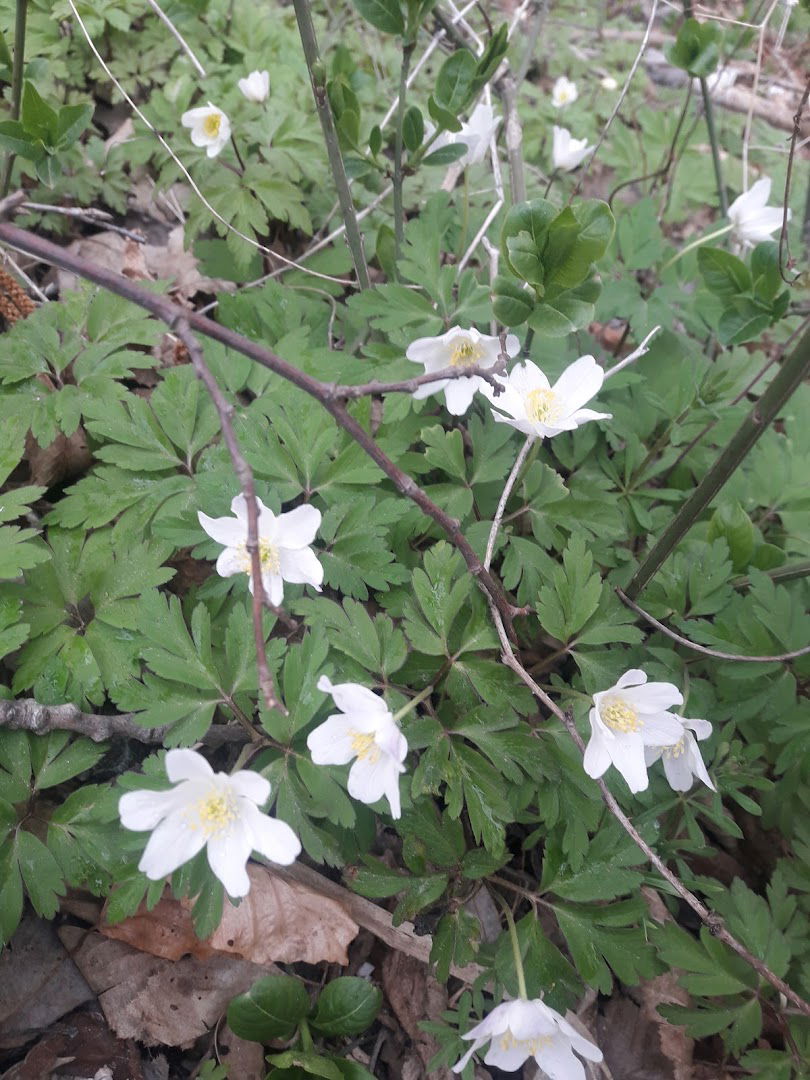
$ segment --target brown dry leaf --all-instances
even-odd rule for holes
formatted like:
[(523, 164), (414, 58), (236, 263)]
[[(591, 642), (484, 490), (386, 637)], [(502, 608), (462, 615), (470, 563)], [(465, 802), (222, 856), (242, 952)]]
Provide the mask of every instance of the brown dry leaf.
[[(135, 280), (167, 280), (171, 282), (170, 293), (176, 298), (187, 300), (200, 292), (211, 293), (235, 289), (234, 283), (206, 277), (199, 272), (197, 260), (193, 253), (184, 249), (184, 226), (178, 225), (167, 232), (164, 244), (140, 244), (132, 239), (111, 231), (103, 231), (77, 240), (68, 246), (68, 250), (100, 266)], [(77, 288), (78, 280), (74, 274), (58, 269), (56, 274), (60, 292)]]
[(251, 882), (250, 892), (237, 907), (226, 904), (221, 923), (212, 936), (203, 941), (197, 938), (191, 922), (189, 901), (176, 901), (166, 894), (150, 913), (142, 908), (133, 916), (113, 926), (101, 926), (102, 933), (160, 957), (176, 960), (187, 954), (200, 958), (218, 954), (235, 953), (257, 964), (301, 961), (314, 964), (324, 961), (344, 965), (348, 963), (347, 948), (360, 929), (339, 903), (297, 882), (282, 879), (267, 867), (250, 864), (247, 869)]
[(49, 922), (27, 913), (9, 944), (0, 956), (0, 1045), (6, 1047), (21, 1045), (65, 1015), (95, 996), (66, 951)]
[[(399, 1022), (413, 1043), (424, 1071), (415, 1075), (428, 1075), (426, 1071), (428, 1064), (440, 1048), (436, 1040), (419, 1027), (420, 1020), (439, 1020), (448, 1003), (446, 988), (430, 975), (426, 965), (402, 952), (387, 952), (382, 965), (382, 982), (386, 997)], [(453, 1074), (450, 1069), (437, 1069), (429, 1075), (437, 1080), (451, 1080)], [(407, 1071), (403, 1068), (403, 1079)]]
[(98, 1002), (111, 1029), (122, 1039), (135, 1039), (149, 1046), (159, 1044), (186, 1048), (215, 1025), (234, 996), (246, 992), (257, 979), (268, 974), (269, 969), (238, 958), (219, 954), (202, 961), (187, 957), (176, 962), (159, 958), (93, 932), (87, 932), (78, 927), (64, 926), (59, 931), (59, 935), (85, 979), (98, 995)]
[(3, 1074), (0, 1080), (41, 1080), (45, 1077), (67, 1075), (87, 1077), (98, 1075), (102, 1069), (113, 1080), (143, 1080), (140, 1056), (135, 1044), (117, 1039), (101, 1016), (86, 1012), (72, 1015), (53, 1027), (28, 1053), (25, 1059)]
[(84, 473), (90, 467), (92, 456), (88, 446), (86, 432), (81, 425), (70, 437), (58, 433), (55, 440), (45, 447), (41, 447), (29, 432), (26, 438), (26, 447), (25, 458), (29, 464), (30, 483), (48, 488), (61, 481)]
[(266, 1073), (264, 1061), (265, 1048), (261, 1044), (243, 1039), (234, 1034), (227, 1024), (222, 1024), (217, 1035), (217, 1043), (220, 1057), (229, 1068), (229, 1076), (237, 1080), (264, 1080)]

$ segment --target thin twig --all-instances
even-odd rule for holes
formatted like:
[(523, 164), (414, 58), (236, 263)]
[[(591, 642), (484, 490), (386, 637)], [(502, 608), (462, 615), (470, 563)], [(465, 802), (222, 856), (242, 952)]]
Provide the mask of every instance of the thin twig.
[[(796, 279), (785, 278), (783, 252), (788, 245), (787, 229), (789, 214), (789, 200), (795, 149), (799, 134), (802, 115), (810, 96), (810, 74), (807, 79), (805, 89), (796, 113), (794, 117), (794, 128), (791, 136), (785, 183), (783, 203), (783, 215), (779, 238), (778, 259), (780, 274), (785, 283), (792, 286)], [(787, 257), (790, 262), (790, 254), (788, 246)]]
[(392, 393), (412, 393), (420, 387), (431, 383), (462, 378), (479, 377), (491, 385), (496, 396), (503, 391), (503, 387), (496, 377), (504, 372), (509, 358), (506, 354), (502, 352), (495, 364), (487, 368), (476, 366), (469, 367), (453, 366), (403, 380), (388, 382), (373, 380), (364, 384), (352, 385), (336, 384), (328, 390), (328, 396), (337, 400), (353, 400), (372, 395), (376, 396)]
[(530, 450), (536, 440), (535, 436), (528, 435), (516, 458), (501, 495), (491, 527), (487, 542), (484, 563), (485, 569), (490, 567), (493, 552), (497, 535), (509, 496)]
[(293, 384), (319, 402), (335, 420), (393, 482), (398, 491), (410, 499), (441, 528), (453, 546), (458, 550), (478, 585), (494, 602), (506, 625), (510, 627), (517, 609), (510, 602), (500, 582), (487, 571), (462, 531), (459, 522), (439, 507), (415, 481), (392, 461), (339, 400), (335, 399), (333, 385), (321, 382), (292, 365), (267, 348), (230, 329), (193, 312), (187, 312), (165, 297), (151, 292), (139, 284), (36, 235), (3, 221), (0, 225), (0, 239), (43, 261), (69, 271), (135, 303), (170, 325), (183, 316), (193, 331), (214, 339), (244, 355)]
[(657, 325), (646, 336), (638, 347), (630, 354), (612, 367), (605, 371), (604, 376), (605, 380), (613, 376), (643, 356), (649, 351), (648, 344), (653, 337), (660, 331), (661, 327)]
[[(84, 713), (74, 704), (43, 705), (32, 699), (0, 700), (0, 728), (11, 730), (23, 730), (38, 735), (61, 730), (72, 732), (90, 739), (95, 742), (102, 742), (112, 738), (125, 738), (149, 745), (161, 745), (172, 724), (149, 728), (139, 722), (135, 713), (112, 715), (90, 714)], [(210, 746), (218, 746), (227, 743), (244, 743), (246, 737), (241, 727), (230, 725), (214, 724), (200, 740)]]
[(293, 0), (304, 55), (311, 82), (316, 108), (321, 125), (328, 158), (339, 201), (349, 247), (360, 287), (364, 290), (370, 286), (370, 282), (362, 235), (360, 231), (336, 130), (334, 119), (326, 88), (326, 72), (320, 57), (308, 0)]
[(164, 23), (180, 45), (201, 77), (206, 79), (206, 72), (203, 66), (198, 59), (191, 48), (173, 23), (154, 0), (147, 0), (151, 8), (160, 19)]
[[(259, 547), (259, 513), (252, 470), (241, 452), (233, 427), (234, 406), (225, 398), (216, 379), (205, 362), (201, 346), (191, 331), (185, 314), (180, 312), (168, 325), (184, 344), (197, 376), (204, 384), (218, 413), (223, 436), (245, 501), (248, 521), (246, 547), (251, 563), (252, 615), (259, 684), (267, 709), (277, 709), (287, 716), (287, 710), (276, 694), (273, 680), (267, 664), (263, 624), (263, 608), (266, 602), (266, 595), (263, 587), (261, 557)], [(255, 731), (255, 738), (261, 738)]]
[(675, 632), (642, 608), (627, 596), (620, 587), (616, 587), (615, 591), (621, 600), (637, 614), (647, 622), (676, 643), (701, 654), (722, 660), (763, 663), (786, 662), (810, 654), (810, 645), (797, 650), (777, 655), (767, 656), (762, 655), (750, 656), (729, 653), (700, 645)]
[(146, 244), (146, 238), (142, 233), (133, 231), (113, 223), (111, 213), (94, 208), (84, 208), (64, 207), (28, 201), (24, 201), (20, 207), (25, 211), (44, 213), (52, 213), (80, 220), (117, 233), (140, 244)]
[(393, 203), (395, 246), (394, 258), (399, 278), (399, 263), (404, 233), (404, 212), (402, 194), (403, 180), (402, 156), (403, 152), (403, 133), (408, 74), (414, 48), (414, 42), (404, 40), (402, 48), (399, 89), (396, 114), (393, 174)]
[(650, 39), (653, 25), (657, 15), (659, 0), (653, 0), (650, 14), (639, 49), (618, 98), (610, 115), (602, 130), (592, 153), (580, 173), (577, 183), (572, 191), (568, 201), (569, 205), (580, 192), (585, 181), (612, 125), (622, 106), (632, 81), (639, 66)]

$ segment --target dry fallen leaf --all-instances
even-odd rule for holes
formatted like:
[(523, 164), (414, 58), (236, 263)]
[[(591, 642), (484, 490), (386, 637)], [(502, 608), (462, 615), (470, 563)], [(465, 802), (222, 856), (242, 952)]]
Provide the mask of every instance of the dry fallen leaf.
[(0, 1080), (41, 1080), (54, 1074), (87, 1077), (105, 1075), (112, 1080), (144, 1080), (139, 1052), (134, 1043), (117, 1039), (101, 1016), (88, 1012), (77, 1012), (54, 1025), (27, 1054), (25, 1058), (3, 1074)]
[(161, 1044), (186, 1048), (215, 1025), (234, 996), (246, 992), (253, 983), (272, 969), (219, 953), (202, 962), (189, 956), (176, 962), (159, 958), (103, 936), (74, 926), (63, 926), (59, 935), (85, 979), (97, 994), (99, 1004), (110, 1027), (122, 1039), (135, 1039), (149, 1045)]
[[(165, 244), (140, 244), (135, 240), (112, 231), (104, 231), (78, 239), (69, 245), (68, 250), (100, 266), (135, 280), (168, 280), (171, 284), (169, 292), (176, 298), (187, 300), (200, 292), (211, 293), (235, 289), (232, 282), (207, 277), (199, 272), (197, 259), (192, 252), (185, 249), (184, 229), (182, 225), (177, 225), (166, 233)], [(74, 274), (58, 269), (56, 273), (60, 292), (77, 288), (78, 280)]]
[(94, 997), (93, 992), (82, 977), (49, 922), (27, 913), (9, 944), (0, 956), (0, 1045), (7, 1047), (21, 1045), (65, 1015)]
[[(426, 1020), (439, 1020), (448, 1003), (446, 988), (438, 983), (422, 962), (403, 953), (391, 951), (387, 953), (382, 965), (382, 984), (387, 999), (400, 1024), (412, 1041), (424, 1071), (420, 1074), (427, 1076), (427, 1065), (440, 1048), (436, 1040), (420, 1028), (420, 1022)], [(451, 1080), (453, 1075), (450, 1069), (438, 1069), (429, 1074), (437, 1080)], [(402, 1069), (403, 1080), (406, 1075), (406, 1068)], [(411, 1062), (408, 1072), (414, 1070)]]
[(203, 959), (216, 954), (234, 953), (257, 964), (301, 961), (313, 964), (325, 961), (344, 965), (348, 963), (347, 948), (360, 929), (339, 903), (297, 882), (283, 879), (267, 868), (252, 863), (248, 868), (251, 884), (250, 892), (237, 907), (226, 903), (221, 923), (212, 936), (202, 941), (197, 937), (192, 926), (189, 901), (176, 901), (166, 894), (151, 912), (142, 908), (133, 916), (113, 926), (102, 925), (101, 932), (111, 938), (126, 942), (143, 951), (174, 961), (187, 954)]

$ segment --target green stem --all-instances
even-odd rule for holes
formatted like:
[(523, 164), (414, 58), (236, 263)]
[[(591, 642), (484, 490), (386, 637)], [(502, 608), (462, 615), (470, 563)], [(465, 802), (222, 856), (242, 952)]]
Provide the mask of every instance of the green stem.
[(715, 231), (697, 239), (689, 244), (678, 252), (665, 263), (661, 268), (660, 273), (664, 272), (687, 254), (696, 248), (731, 231), (734, 227), (732, 222)]
[[(12, 95), (11, 118), (16, 121), (20, 118), (24, 67), (27, 7), (27, 0), (17, 0), (16, 8), (13, 66), (12, 75)], [(3, 198), (8, 194), (15, 155), (9, 151), (6, 158), (2, 184), (2, 192)]]
[(299, 1033), (301, 1038), (302, 1050), (306, 1053), (312, 1053), (314, 1050), (314, 1045), (307, 1021), (303, 1018), (299, 1023)]
[(624, 591), (632, 599), (636, 598), (739, 465), (785, 404), (810, 372), (810, 330), (807, 330), (789, 357), (784, 361), (779, 372), (732, 437), (723, 451), (678, 512), (660, 538), (653, 546)]
[(395, 246), (395, 263), (398, 268), (404, 232), (404, 215), (402, 194), (403, 180), (402, 168), (403, 132), (407, 86), (407, 80), (414, 48), (414, 42), (403, 41), (398, 102), (396, 116), (394, 156), (393, 191)]
[(331, 169), (336, 188), (348, 244), (352, 255), (359, 284), (364, 289), (370, 286), (369, 274), (364, 251), (363, 239), (360, 231), (336, 131), (334, 120), (326, 89), (326, 72), (320, 57), (308, 0), (293, 0), (301, 40)]
[(499, 893), (493, 892), (492, 894), (501, 906), (506, 919), (512, 947), (514, 964), (518, 985), (519, 996), (523, 1000), (528, 1000), (528, 996), (519, 941), (513, 915), (507, 903)]
[(416, 696), (411, 699), (399, 710), (392, 716), (395, 723), (399, 722), (401, 718), (414, 709), (432, 694), (435, 688), (435, 684), (431, 684), (418, 693)]
[(708, 135), (711, 147), (720, 208), (723, 216), (727, 216), (728, 208), (727, 196), (722, 174), (719, 143), (717, 136), (714, 119), (714, 110), (706, 79), (700, 78), (700, 82)]

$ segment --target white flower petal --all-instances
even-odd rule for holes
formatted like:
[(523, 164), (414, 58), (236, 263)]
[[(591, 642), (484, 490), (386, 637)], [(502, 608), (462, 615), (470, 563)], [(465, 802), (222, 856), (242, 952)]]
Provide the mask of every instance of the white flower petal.
[(250, 881), (246, 869), (246, 864), (253, 848), (253, 836), (251, 831), (243, 820), (239, 818), (232, 823), (230, 828), (214, 835), (208, 840), (207, 857), (211, 870), (222, 883), (229, 896), (236, 897), (246, 896), (250, 888)]
[(152, 880), (159, 880), (172, 873), (195, 856), (205, 844), (206, 838), (202, 830), (189, 829), (184, 806), (175, 810), (157, 826), (150, 837), (140, 861), (138, 868)]
[[(380, 720), (386, 716), (390, 716), (390, 712), (383, 698), (361, 684), (349, 683), (331, 684), (327, 690), (332, 696), (336, 704), (341, 711), (347, 714), (369, 715), (374, 721), (374, 725), (379, 724)], [(325, 685), (321, 687), (319, 679), (319, 688), (326, 689)]]
[(604, 372), (592, 356), (586, 355), (579, 358), (566, 368), (557, 381), (552, 389), (557, 396), (564, 401), (568, 411), (573, 412), (581, 407), (600, 391), (604, 378)]
[(603, 726), (599, 722), (596, 709), (590, 709), (591, 738), (586, 747), (583, 759), (583, 764), (586, 774), (592, 778), (596, 779), (602, 776), (611, 764), (611, 754)]
[(630, 669), (621, 676), (615, 685), (615, 689), (623, 689), (627, 687), (636, 686), (646, 684), (647, 680), (646, 674), (641, 669)]
[[(480, 1049), (486, 1042), (488, 1038), (481, 1038), (476, 1040), (458, 1062), (452, 1066), (452, 1071), (457, 1073), (462, 1072), (471, 1059), (472, 1055)], [(470, 1038), (469, 1034), (461, 1036), (464, 1038)]]
[(283, 548), (279, 550), (279, 556), (280, 574), (283, 580), (293, 583), (301, 583), (308, 584), (320, 590), (324, 576), (323, 567), (314, 552), (308, 547), (293, 550)]
[(307, 737), (307, 745), (314, 763), (318, 765), (345, 765), (355, 757), (357, 752), (353, 740), (357, 734), (370, 734), (376, 725), (374, 720), (366, 717), (349, 718), (341, 714), (335, 714), (313, 730)]
[(448, 411), (453, 415), (462, 416), (468, 411), (480, 383), (479, 378), (466, 378), (462, 377), (455, 380), (448, 380), (445, 389), (445, 401)]
[(249, 558), (244, 550), (233, 547), (226, 547), (218, 557), (215, 566), (218, 575), (226, 578), (241, 573), (248, 573), (250, 568)]
[(275, 536), (275, 540), (279, 547), (287, 549), (302, 549), (308, 547), (314, 540), (322, 520), (321, 512), (315, 507), (309, 504), (303, 504), (288, 512), (281, 514), (277, 520), (277, 530)]
[(166, 753), (165, 764), (167, 776), (173, 783), (186, 780), (209, 780), (215, 774), (206, 759), (196, 751), (189, 749), (171, 749)]
[(638, 736), (644, 744), (656, 746), (667, 746), (678, 742), (682, 736), (684, 731), (681, 719), (672, 713), (662, 712), (657, 714), (640, 714), (638, 718), (642, 726)]
[(644, 755), (644, 748), (641, 740), (636, 737), (625, 735), (618, 735), (615, 740), (611, 755), (613, 764), (622, 775), (633, 794), (647, 789), (649, 783)]
[(217, 542), (226, 546), (236, 546), (245, 542), (246, 538), (246, 530), (242, 523), (231, 517), (212, 518), (198, 510), (198, 520), (206, 533)]
[(244, 819), (252, 836), (253, 850), (257, 851), (271, 861), (279, 865), (291, 865), (301, 852), (301, 844), (298, 838), (288, 824), (260, 812), (252, 803), (245, 807)]
[(663, 682), (652, 682), (644, 685), (626, 689), (622, 693), (622, 698), (631, 704), (639, 713), (654, 713), (661, 712), (673, 706), (681, 705), (684, 701), (680, 692), (673, 684)]
[(709, 721), (701, 719), (689, 719), (681, 718), (684, 726), (693, 732), (698, 740), (703, 740), (709, 737), (712, 732), (712, 725)]
[(238, 795), (253, 802), (258, 806), (263, 806), (267, 801), (271, 792), (271, 785), (267, 779), (254, 770), (241, 770), (230, 776), (230, 785)]
[(370, 758), (356, 759), (349, 772), (348, 783), (348, 791), (351, 797), (366, 804), (374, 804), (385, 795), (387, 796), (393, 817), (400, 817), (399, 798), (399, 777), (402, 767), (385, 754), (381, 754), (375, 762)]
[(183, 802), (176, 789), (165, 791), (141, 790), (128, 792), (121, 796), (118, 806), (118, 811), (122, 826), (128, 830), (137, 831), (153, 830), (164, 817)]
[[(262, 582), (265, 595), (269, 603), (275, 607), (279, 607), (283, 601), (283, 579), (281, 575), (268, 572), (262, 572)], [(252, 595), (253, 590), (251, 580), (250, 589)]]
[(584, 1066), (574, 1054), (570, 1043), (562, 1037), (554, 1038), (552, 1043), (539, 1046), (533, 1056), (538, 1065), (542, 1068), (550, 1080), (586, 1080), (586, 1074)]

